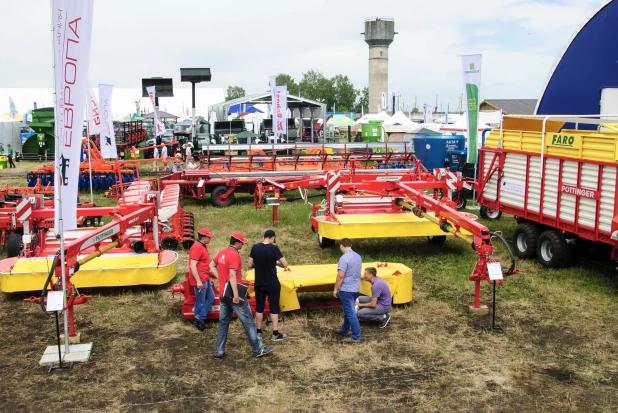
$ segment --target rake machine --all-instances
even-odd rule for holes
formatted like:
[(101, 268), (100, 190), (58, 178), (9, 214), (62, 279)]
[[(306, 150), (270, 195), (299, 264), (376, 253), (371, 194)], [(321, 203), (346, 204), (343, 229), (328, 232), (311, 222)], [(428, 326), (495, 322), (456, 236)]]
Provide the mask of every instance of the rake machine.
[[(100, 152), (91, 140), (90, 143), (90, 164), (87, 160), (80, 162), (79, 190), (85, 190), (90, 188), (90, 166), (92, 167), (93, 189), (98, 190), (105, 190), (118, 182), (127, 183), (138, 179), (137, 167), (105, 160)], [(27, 175), (28, 187), (34, 187), (38, 184), (45, 187), (54, 185), (55, 164), (53, 163), (31, 171)], [(83, 152), (86, 158), (88, 154), (87, 145), (83, 143)]]

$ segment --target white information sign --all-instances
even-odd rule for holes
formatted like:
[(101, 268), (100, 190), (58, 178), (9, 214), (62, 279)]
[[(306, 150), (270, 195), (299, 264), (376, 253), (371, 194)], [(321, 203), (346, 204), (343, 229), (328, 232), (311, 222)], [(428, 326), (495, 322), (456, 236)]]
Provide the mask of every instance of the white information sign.
[(46, 309), (47, 312), (62, 311), (64, 304), (64, 295), (63, 291), (49, 291), (47, 296)]
[(517, 181), (503, 178), (501, 181), (501, 190), (507, 192), (515, 194), (525, 196), (525, 186), (524, 182)]
[(494, 281), (503, 280), (503, 275), (502, 271), (501, 264), (497, 262), (487, 263), (488, 274), (491, 281)]

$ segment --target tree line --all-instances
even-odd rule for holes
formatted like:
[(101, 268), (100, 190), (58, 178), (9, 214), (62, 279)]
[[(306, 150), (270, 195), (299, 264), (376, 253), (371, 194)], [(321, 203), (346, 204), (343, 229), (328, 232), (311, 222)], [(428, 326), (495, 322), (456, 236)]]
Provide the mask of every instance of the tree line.
[[(305, 98), (322, 102), (326, 104), (329, 112), (333, 110), (346, 112), (347, 111), (361, 112), (368, 109), (368, 88), (356, 89), (350, 80), (347, 75), (338, 74), (331, 78), (325, 77), (321, 72), (314, 70), (310, 70), (302, 74), (302, 78), (299, 83), (289, 74), (281, 73), (276, 76), (276, 86), (287, 86), (288, 93)], [(229, 86), (227, 89), (226, 101), (246, 96), (245, 88), (238, 86)]]

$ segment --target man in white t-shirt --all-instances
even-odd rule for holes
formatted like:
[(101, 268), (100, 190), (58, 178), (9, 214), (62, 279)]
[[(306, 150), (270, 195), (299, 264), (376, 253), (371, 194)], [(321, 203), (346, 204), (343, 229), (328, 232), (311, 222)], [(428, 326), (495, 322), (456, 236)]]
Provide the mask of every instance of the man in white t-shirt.
[(158, 147), (155, 146), (153, 152), (153, 160), (154, 158), (153, 165), (153, 172), (159, 172), (159, 166), (158, 161), (159, 155), (159, 151)]

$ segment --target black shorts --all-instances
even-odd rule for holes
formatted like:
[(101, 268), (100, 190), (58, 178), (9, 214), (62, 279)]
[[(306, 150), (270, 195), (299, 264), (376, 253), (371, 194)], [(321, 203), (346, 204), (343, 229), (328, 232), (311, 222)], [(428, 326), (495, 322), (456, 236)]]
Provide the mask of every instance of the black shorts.
[(256, 313), (263, 313), (264, 311), (266, 298), (268, 297), (268, 300), (270, 308), (270, 314), (280, 314), (280, 308), (279, 303), (281, 286), (280, 287), (280, 283), (274, 284), (263, 286), (255, 286), (254, 288), (256, 300)]

